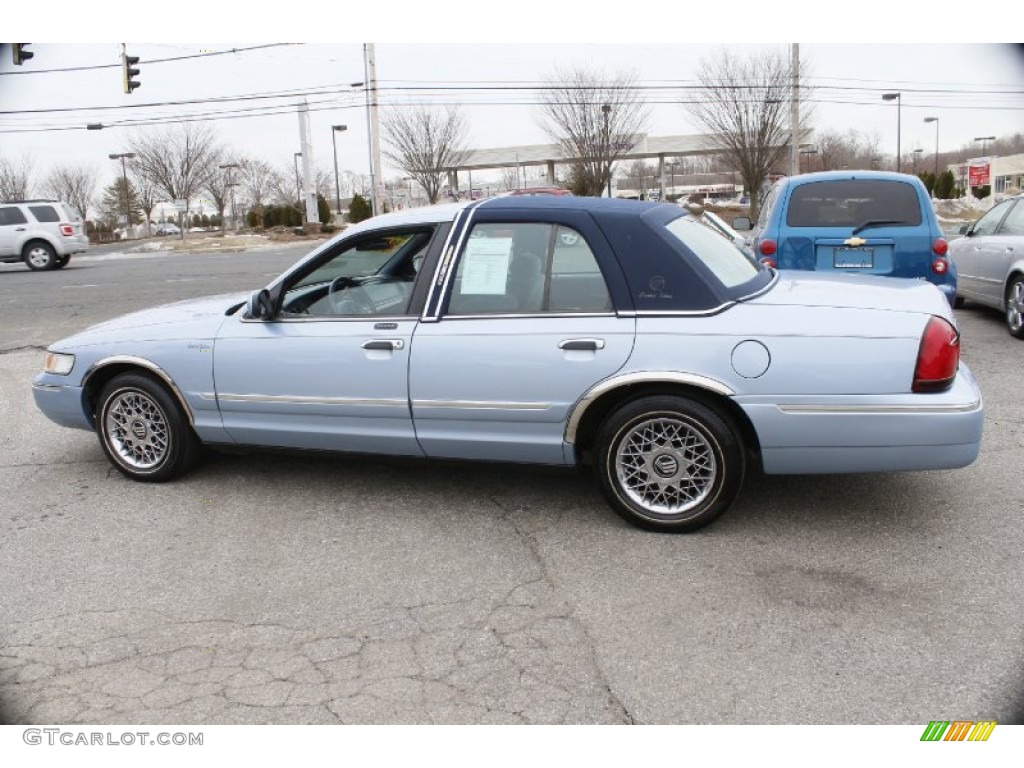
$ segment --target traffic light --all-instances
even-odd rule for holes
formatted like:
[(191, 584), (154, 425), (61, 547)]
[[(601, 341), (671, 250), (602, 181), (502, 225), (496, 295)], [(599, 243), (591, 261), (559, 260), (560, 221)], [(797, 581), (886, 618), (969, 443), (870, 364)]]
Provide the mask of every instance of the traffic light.
[(122, 64), (124, 92), (129, 95), (135, 89), (140, 87), (140, 82), (131, 79), (139, 75), (140, 70), (134, 67), (139, 63), (139, 57), (127, 55), (126, 51), (122, 51)]
[(20, 43), (13, 43), (13, 61), (14, 65), (21, 65), (26, 61), (30, 59), (34, 56), (34, 53), (28, 51), (26, 47), (30, 44)]

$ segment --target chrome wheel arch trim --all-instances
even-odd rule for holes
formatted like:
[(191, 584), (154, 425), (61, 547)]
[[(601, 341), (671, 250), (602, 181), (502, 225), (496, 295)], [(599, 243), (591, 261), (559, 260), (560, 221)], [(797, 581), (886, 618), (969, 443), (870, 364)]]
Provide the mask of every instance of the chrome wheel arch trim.
[(602, 396), (620, 387), (642, 384), (679, 384), (703, 389), (725, 397), (731, 397), (736, 393), (730, 387), (716, 380), (701, 375), (675, 372), (652, 372), (636, 372), (614, 376), (597, 384), (587, 391), (573, 407), (566, 425), (564, 441), (571, 445), (575, 444), (579, 425), (589, 407)]
[(87, 387), (89, 382), (94, 375), (103, 369), (113, 365), (129, 365), (142, 368), (156, 375), (162, 382), (166, 384), (184, 412), (190, 425), (194, 427), (194, 415), (183, 394), (168, 373), (154, 363), (144, 358), (125, 355), (118, 355), (101, 359), (92, 364), (83, 377), (81, 385), (83, 392)]

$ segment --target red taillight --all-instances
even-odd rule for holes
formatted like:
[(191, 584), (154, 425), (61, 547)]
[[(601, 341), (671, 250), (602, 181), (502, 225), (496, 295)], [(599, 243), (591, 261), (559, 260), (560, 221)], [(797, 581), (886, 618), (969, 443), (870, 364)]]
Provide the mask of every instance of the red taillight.
[(943, 258), (937, 258), (932, 261), (931, 268), (934, 273), (938, 275), (943, 275), (947, 273), (949, 268), (949, 265), (947, 260)]
[(762, 257), (759, 261), (763, 264), (773, 269), (777, 267), (777, 263), (773, 258), (767, 257)]
[(948, 244), (946, 240), (942, 238), (937, 238), (933, 243), (932, 247), (933, 253), (939, 256), (945, 256), (948, 251)]
[(760, 253), (764, 256), (771, 256), (775, 254), (777, 250), (777, 247), (775, 241), (770, 239), (760, 240), (759, 247)]
[(915, 368), (912, 390), (916, 392), (936, 392), (946, 390), (951, 386), (956, 374), (959, 360), (960, 346), (959, 334), (949, 322), (934, 315), (929, 321), (922, 336)]
[(60, 224), (60, 230), (63, 236), (72, 236), (74, 232), (73, 226), (69, 224)]

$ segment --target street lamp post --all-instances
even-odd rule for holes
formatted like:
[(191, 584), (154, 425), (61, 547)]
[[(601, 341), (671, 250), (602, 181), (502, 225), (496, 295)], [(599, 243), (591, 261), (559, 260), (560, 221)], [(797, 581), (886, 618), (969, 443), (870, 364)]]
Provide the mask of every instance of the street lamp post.
[[(234, 188), (236, 185), (233, 180), (233, 170), (241, 166), (237, 163), (220, 164), (218, 168), (228, 170), (228, 181), (226, 185), (230, 190), (231, 198), (232, 222), (232, 230), (236, 229), (235, 212), (235, 201)], [(223, 232), (224, 227), (224, 223), (222, 219), (221, 227)]]
[(888, 101), (896, 100), (897, 104), (897, 141), (896, 164), (896, 171), (900, 173), (901, 167), (901, 138), (900, 134), (901, 130), (901, 93), (898, 92), (894, 93), (887, 93), (882, 96), (883, 100)]
[(607, 195), (610, 199), (612, 195), (611, 188), (611, 175), (610, 162), (607, 161), (610, 156), (610, 140), (609, 115), (612, 107), (608, 104), (604, 104), (601, 108), (603, 116), (604, 131), (603, 160), (605, 166), (607, 177)]
[(923, 119), (925, 123), (929, 123), (934, 122), (936, 131), (935, 136), (935, 147), (934, 170), (935, 179), (933, 181), (933, 198), (935, 185), (937, 184), (939, 172), (939, 160), (938, 156), (939, 150), (939, 117), (927, 117)]
[(982, 137), (975, 137), (974, 140), (976, 142), (982, 142), (982, 147), (981, 156), (983, 157), (987, 156), (986, 153), (987, 147), (987, 143), (991, 141), (995, 141), (996, 136), (984, 136)]
[(347, 131), (347, 125), (334, 125), (332, 128), (332, 140), (334, 163), (336, 186), (336, 209), (339, 216), (341, 215), (340, 206), (340, 184), (338, 166), (336, 144), (336, 133)]
[(135, 153), (108, 154), (109, 159), (121, 161), (123, 178), (123, 184), (122, 191), (125, 216), (125, 239), (129, 239), (130, 225), (130, 210), (127, 181), (125, 160), (135, 158)]

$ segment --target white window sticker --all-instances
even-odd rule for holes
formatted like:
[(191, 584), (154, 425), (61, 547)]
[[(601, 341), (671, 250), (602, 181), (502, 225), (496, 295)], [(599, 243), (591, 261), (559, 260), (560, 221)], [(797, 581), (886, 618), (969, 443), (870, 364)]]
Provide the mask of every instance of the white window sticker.
[(500, 295), (506, 293), (506, 283), (512, 243), (512, 238), (496, 237), (469, 238), (464, 256), (462, 270), (461, 294), (483, 294)]

